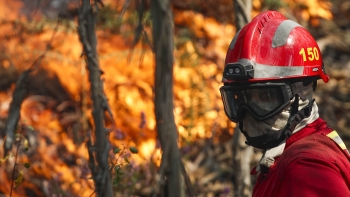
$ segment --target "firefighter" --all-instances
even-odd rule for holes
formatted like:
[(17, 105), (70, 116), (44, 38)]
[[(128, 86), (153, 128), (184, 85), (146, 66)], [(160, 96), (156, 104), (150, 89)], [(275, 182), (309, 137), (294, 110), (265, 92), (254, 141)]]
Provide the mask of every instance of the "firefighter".
[(350, 157), (345, 145), (335, 130), (329, 127), (325, 121), (319, 117), (317, 104), (313, 98), (313, 92), (316, 88), (317, 82), (320, 79), (327, 83), (329, 78), (325, 71), (320, 50), (315, 40), (306, 29), (275, 11), (267, 11), (259, 14), (249, 23), (237, 32), (230, 44), (226, 57), (222, 81), (224, 85), (220, 89), (226, 115), (232, 121), (236, 123), (246, 138), (246, 144), (263, 150), (263, 155), (257, 167), (253, 168), (251, 174), (258, 175), (253, 191), (253, 197), (350, 197)]

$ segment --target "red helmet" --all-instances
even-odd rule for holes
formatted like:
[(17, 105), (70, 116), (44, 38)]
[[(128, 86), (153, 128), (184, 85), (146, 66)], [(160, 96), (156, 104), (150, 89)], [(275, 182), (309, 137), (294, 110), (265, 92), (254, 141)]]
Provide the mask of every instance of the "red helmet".
[(267, 11), (259, 14), (248, 24), (239, 31), (232, 40), (225, 59), (225, 68), (222, 81), (224, 83), (245, 81), (246, 82), (263, 82), (310, 77), (320, 78), (327, 83), (330, 77), (325, 74), (321, 53), (319, 48), (315, 40), (307, 30), (294, 21), (288, 20), (282, 15), (275, 11)]

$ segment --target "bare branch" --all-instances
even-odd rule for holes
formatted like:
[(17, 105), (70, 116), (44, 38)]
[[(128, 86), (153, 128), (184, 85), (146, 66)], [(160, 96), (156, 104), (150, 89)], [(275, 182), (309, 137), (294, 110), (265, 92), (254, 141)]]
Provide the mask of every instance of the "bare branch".
[(191, 181), (182, 162), (180, 162), (182, 173), (184, 177), (185, 182), (189, 195), (189, 197), (193, 197), (196, 196), (197, 191), (194, 191), (192, 185)]
[(125, 2), (124, 2), (122, 10), (118, 18), (118, 20), (121, 20), (125, 13), (130, 4), (131, 0), (125, 0)]
[(145, 10), (146, 1), (144, 0), (136, 0), (136, 3), (138, 15), (138, 22), (137, 26), (135, 30), (135, 36), (133, 42), (132, 42), (130, 50), (128, 56), (128, 62), (130, 62), (133, 52), (133, 51), (135, 47), (139, 42), (144, 31), (144, 26), (142, 22)]
[(168, 143), (164, 148), (163, 146), (163, 152), (162, 156), (160, 169), (159, 172), (159, 179), (157, 183), (156, 187), (154, 191), (153, 197), (155, 197), (157, 196), (160, 189), (162, 185), (164, 185), (163, 177), (164, 177), (165, 172), (166, 168), (168, 168), (167, 158), (166, 156), (167, 154), (168, 156), (170, 148)]

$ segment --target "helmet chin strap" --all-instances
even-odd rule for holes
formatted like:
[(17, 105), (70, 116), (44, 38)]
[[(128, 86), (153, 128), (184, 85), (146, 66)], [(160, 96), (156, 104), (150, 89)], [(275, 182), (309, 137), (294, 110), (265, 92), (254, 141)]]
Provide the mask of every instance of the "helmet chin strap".
[[(299, 111), (298, 112), (299, 102), (299, 94), (297, 94), (296, 96), (295, 94), (295, 99), (291, 107), (291, 114), (286, 125), (283, 129), (259, 136), (255, 137), (250, 137), (247, 133), (247, 132), (243, 130), (243, 123), (241, 120), (239, 123), (239, 127), (241, 131), (245, 136), (247, 140), (246, 143), (247, 145), (252, 146), (259, 149), (267, 149), (272, 148), (277, 146), (282, 142), (287, 139), (292, 135), (292, 133), (299, 122), (305, 118), (309, 117), (311, 113), (313, 104), (315, 100), (309, 101), (308, 105), (307, 105)], [(303, 98), (300, 99), (304, 100)]]

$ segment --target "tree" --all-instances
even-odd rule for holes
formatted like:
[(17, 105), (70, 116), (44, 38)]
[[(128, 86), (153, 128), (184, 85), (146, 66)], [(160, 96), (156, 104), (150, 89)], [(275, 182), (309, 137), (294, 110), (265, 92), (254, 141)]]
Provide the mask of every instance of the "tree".
[[(250, 165), (252, 157), (254, 152), (253, 147), (250, 147), (245, 144), (245, 136), (241, 134), (241, 133), (237, 124), (234, 131), (233, 142), (233, 160), (234, 170), (235, 174), (233, 183), (234, 185), (234, 192), (235, 196), (246, 197), (251, 196), (252, 192), (251, 191), (252, 187), (250, 175)], [(234, 0), (235, 25), (238, 32), (241, 28), (251, 20), (251, 14), (252, 4), (251, 0)]]
[[(107, 130), (104, 126), (104, 111), (108, 109), (108, 103), (103, 91), (101, 76), (101, 72), (99, 65), (96, 48), (97, 42), (95, 31), (96, 15), (93, 10), (90, 0), (83, 0), (79, 10), (78, 21), (79, 24), (78, 29), (80, 40), (83, 46), (83, 51), (86, 59), (87, 67), (89, 74), (89, 79), (91, 87), (91, 98), (93, 102), (93, 111), (92, 111), (94, 123), (94, 129), (95, 145), (89, 137), (88, 146), (89, 160), (89, 165), (95, 185), (95, 191), (99, 197), (110, 197), (113, 195), (112, 188), (111, 176), (108, 163), (108, 155), (110, 148), (110, 143), (109, 143)], [(95, 0), (95, 9), (98, 9), (97, 4), (99, 0)]]
[(154, 98), (156, 123), (158, 137), (163, 151), (161, 168), (160, 170), (161, 180), (163, 177), (163, 173), (167, 178), (164, 193), (165, 196), (174, 197), (180, 197), (182, 192), (181, 187), (181, 165), (180, 154), (177, 143), (177, 133), (173, 111), (174, 106), (173, 101), (173, 64), (174, 60), (173, 53), (174, 44), (173, 33), (173, 18), (169, 0), (151, 0), (151, 7), (152, 22), (153, 30), (152, 29), (153, 36), (156, 68), (155, 71), (155, 100)]

